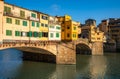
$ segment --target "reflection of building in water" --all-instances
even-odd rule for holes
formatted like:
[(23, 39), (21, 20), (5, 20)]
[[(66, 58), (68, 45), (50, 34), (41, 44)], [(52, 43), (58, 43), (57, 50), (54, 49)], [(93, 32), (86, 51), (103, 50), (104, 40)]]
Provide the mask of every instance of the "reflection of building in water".
[(76, 65), (57, 65), (56, 68), (56, 72), (57, 78), (55, 79), (75, 79), (76, 73)]
[(90, 64), (90, 72), (92, 76), (90, 77), (93, 79), (103, 79), (106, 71), (106, 60), (104, 56), (92, 56), (89, 62), (90, 62), (89, 66)]

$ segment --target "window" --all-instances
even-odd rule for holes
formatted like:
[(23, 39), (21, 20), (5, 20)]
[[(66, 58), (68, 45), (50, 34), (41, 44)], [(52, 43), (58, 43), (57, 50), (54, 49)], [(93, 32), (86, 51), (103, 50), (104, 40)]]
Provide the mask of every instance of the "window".
[(48, 37), (48, 32), (43, 32), (42, 35), (44, 37)]
[(28, 32), (21, 32), (21, 36), (26, 37)]
[(67, 34), (67, 37), (70, 37), (70, 34)]
[(20, 25), (20, 20), (17, 20), (16, 18), (15, 23), (16, 25)]
[(56, 29), (60, 30), (60, 27), (58, 26), (57, 25)]
[(41, 26), (44, 27), (44, 25), (45, 24), (41, 23)]
[(32, 26), (35, 26), (35, 22), (33, 20), (32, 22)]
[(50, 26), (50, 28), (54, 28), (54, 26)]
[(31, 12), (31, 17), (32, 17), (36, 18), (36, 14), (32, 13)]
[(73, 36), (74, 38), (74, 33)]
[(25, 11), (22, 11), (21, 9), (20, 13), (20, 17), (24, 18), (25, 16)]
[(19, 31), (15, 31), (15, 36), (21, 36)]
[(38, 21), (36, 24), (36, 27), (40, 27), (38, 26), (40, 25)]
[(74, 27), (74, 30), (76, 30), (76, 27)]
[(74, 34), (74, 35), (76, 39), (76, 34)]
[(32, 31), (29, 31), (27, 34), (28, 37), (32, 37)]
[(39, 32), (39, 37), (42, 37), (42, 32)]
[(47, 16), (43, 16), (42, 14), (42, 19), (47, 20), (48, 20), (48, 17)]
[(10, 18), (6, 18), (6, 22), (8, 23), (12, 23), (12, 19)]
[(45, 27), (48, 27), (47, 23), (46, 25), (45, 23)]
[(73, 34), (73, 37), (76, 38), (76, 34)]
[(96, 34), (99, 35), (99, 33)]
[(100, 40), (100, 38), (97, 38), (97, 40)]
[(59, 37), (59, 33), (56, 33), (56, 37), (58, 38)]
[(50, 33), (50, 37), (52, 38), (53, 37), (53, 33)]
[(67, 25), (67, 29), (70, 29), (69, 25), (68, 27)]
[(10, 30), (6, 30), (6, 36), (12, 36), (12, 31)]
[(9, 13), (11, 13), (11, 8), (6, 6), (4, 6), (4, 12)]
[(37, 32), (33, 32), (33, 36), (36, 37), (38, 37), (38, 33)]
[(27, 21), (23, 21), (23, 26), (27, 26)]

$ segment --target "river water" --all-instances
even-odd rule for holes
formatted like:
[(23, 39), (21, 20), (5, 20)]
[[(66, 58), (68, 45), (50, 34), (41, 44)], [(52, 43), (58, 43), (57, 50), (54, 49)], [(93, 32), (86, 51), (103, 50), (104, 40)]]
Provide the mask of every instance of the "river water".
[(77, 64), (75, 65), (59, 65), (47, 63), (39, 62), (26, 61), (22, 61), (22, 52), (14, 49), (10, 49), (6, 50), (0, 51), (0, 79), (120, 79), (120, 53), (107, 53), (102, 56), (96, 56), (86, 55), (82, 55), (78, 54), (77, 57)]

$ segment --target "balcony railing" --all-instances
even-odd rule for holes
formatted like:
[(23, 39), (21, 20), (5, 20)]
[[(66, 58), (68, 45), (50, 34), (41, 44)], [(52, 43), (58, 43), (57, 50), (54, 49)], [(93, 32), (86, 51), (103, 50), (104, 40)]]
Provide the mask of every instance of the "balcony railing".
[(38, 20), (40, 19), (36, 18), (29, 16), (28, 18), (29, 20), (40, 21)]
[(36, 18), (29, 16), (25, 15), (24, 17), (21, 17), (19, 13), (13, 12), (10, 13), (4, 12), (4, 15), (7, 16), (15, 17), (25, 19), (29, 20), (40, 21), (38, 20), (40, 19)]

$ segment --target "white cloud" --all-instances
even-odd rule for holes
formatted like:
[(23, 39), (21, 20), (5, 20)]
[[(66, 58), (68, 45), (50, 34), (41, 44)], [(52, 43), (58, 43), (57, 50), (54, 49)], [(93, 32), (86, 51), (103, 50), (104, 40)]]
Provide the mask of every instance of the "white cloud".
[(51, 7), (52, 10), (55, 11), (59, 11), (60, 10), (60, 6), (56, 4), (53, 4)]

